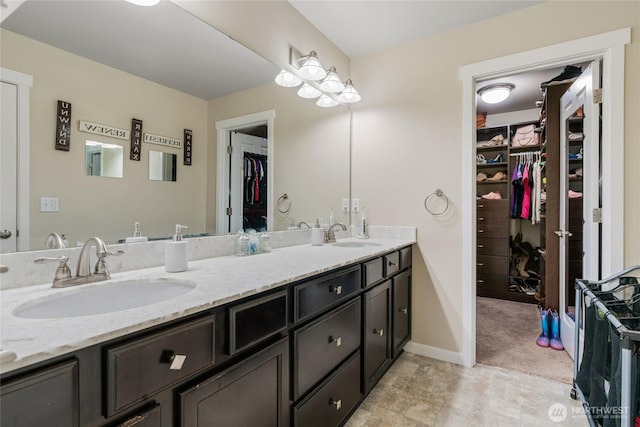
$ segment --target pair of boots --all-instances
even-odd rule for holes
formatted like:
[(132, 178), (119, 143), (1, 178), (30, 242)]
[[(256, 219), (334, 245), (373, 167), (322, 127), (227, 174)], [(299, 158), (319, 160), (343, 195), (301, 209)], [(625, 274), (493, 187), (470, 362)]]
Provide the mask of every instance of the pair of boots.
[(536, 345), (543, 347), (550, 347), (556, 350), (563, 350), (564, 348), (561, 341), (559, 329), (560, 329), (560, 320), (557, 311), (549, 309), (541, 309), (540, 312), (541, 324), (542, 332), (536, 341)]

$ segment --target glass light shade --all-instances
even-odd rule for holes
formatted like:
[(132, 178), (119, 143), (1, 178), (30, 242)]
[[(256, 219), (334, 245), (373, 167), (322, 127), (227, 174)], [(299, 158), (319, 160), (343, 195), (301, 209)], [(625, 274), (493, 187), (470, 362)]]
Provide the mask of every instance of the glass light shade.
[(300, 97), (308, 99), (316, 98), (320, 96), (322, 92), (307, 83), (304, 83), (298, 91), (297, 93)]
[(338, 101), (325, 94), (322, 94), (316, 102), (316, 105), (320, 107), (327, 108), (335, 107), (335, 106), (339, 105)]
[(345, 88), (342, 92), (338, 97), (338, 101), (342, 103), (354, 103), (360, 101), (361, 97), (357, 91), (353, 86), (350, 78), (346, 83)]
[(315, 51), (311, 51), (308, 56), (304, 59), (302, 64), (299, 69), (299, 73), (302, 78), (306, 80), (318, 81), (323, 79), (327, 74), (318, 59)]
[(275, 80), (276, 84), (283, 87), (295, 87), (299, 86), (303, 81), (293, 74), (283, 69), (276, 75)]
[(338, 93), (344, 90), (345, 86), (340, 79), (336, 72), (335, 67), (331, 66), (328, 73), (320, 85), (320, 89), (326, 92), (333, 93)]
[(478, 93), (484, 102), (490, 104), (494, 104), (502, 102), (508, 98), (511, 91), (516, 87), (512, 84), (506, 83), (500, 83), (496, 84), (492, 84), (484, 87), (478, 90)]
[(136, 5), (143, 6), (153, 6), (159, 3), (160, 0), (125, 0), (128, 2)]

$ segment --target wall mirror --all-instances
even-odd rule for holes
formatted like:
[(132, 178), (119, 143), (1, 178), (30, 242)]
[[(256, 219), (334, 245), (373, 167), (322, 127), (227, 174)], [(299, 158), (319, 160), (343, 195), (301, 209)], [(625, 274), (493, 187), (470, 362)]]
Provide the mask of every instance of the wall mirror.
[(124, 163), (123, 147), (119, 145), (109, 144), (87, 140), (85, 143), (85, 172), (87, 176), (96, 176), (118, 178), (123, 178), (123, 161)]
[[(187, 224), (193, 234), (218, 234), (215, 219), (219, 207), (216, 200), (217, 122), (268, 110), (275, 111), (273, 153), (268, 165), (273, 175), (273, 197), (287, 193), (292, 206), (285, 214), (272, 210), (274, 230), (284, 230), (293, 222), (328, 218), (333, 207), (335, 220), (348, 223), (348, 215), (340, 213), (341, 199), (349, 197), (350, 133), (350, 115), (346, 108), (323, 109), (316, 107), (314, 101), (298, 98), (295, 89), (281, 88), (272, 81), (279, 68), (168, 0), (148, 9), (121, 0), (104, 2), (74, 2), (53, 0), (45, 2), (25, 2), (0, 25), (0, 66), (33, 76), (30, 100), (30, 234), (28, 250), (43, 249), (46, 237), (50, 232), (64, 233), (71, 242), (83, 241), (96, 234), (109, 243), (115, 243), (130, 235), (134, 223), (138, 221), (149, 238), (170, 236), (175, 223)], [(130, 159), (130, 142), (104, 138), (103, 143), (123, 144), (123, 179), (99, 180), (85, 175), (85, 141), (90, 136), (77, 128), (80, 119), (129, 130), (133, 118), (143, 121), (142, 132), (182, 139), (186, 128), (193, 133), (193, 153), (191, 166), (183, 163), (183, 149), (176, 150), (176, 173), (181, 178), (172, 185), (148, 179), (150, 152), (159, 148), (143, 142), (139, 161)], [(53, 150), (57, 100), (69, 101), (72, 106), (70, 152)], [(60, 212), (42, 214), (39, 209), (41, 197), (59, 198)], [(52, 166), (59, 172), (54, 181), (46, 173)]]
[(177, 155), (175, 154), (150, 150), (149, 153), (149, 179), (157, 181), (169, 181), (173, 182), (177, 181)]

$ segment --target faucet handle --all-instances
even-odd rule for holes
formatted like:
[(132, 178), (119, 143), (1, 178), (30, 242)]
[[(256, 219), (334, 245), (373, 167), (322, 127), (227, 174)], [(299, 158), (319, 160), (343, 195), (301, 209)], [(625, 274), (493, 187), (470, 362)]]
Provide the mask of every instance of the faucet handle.
[(51, 262), (59, 262), (59, 266), (56, 270), (53, 282), (54, 287), (61, 282), (72, 277), (70, 268), (69, 268), (67, 263), (69, 259), (67, 256), (62, 256), (58, 257), (42, 257), (34, 259), (34, 263), (39, 264)]
[(122, 249), (117, 251), (113, 252), (108, 251), (99, 253), (98, 260), (95, 266), (95, 274), (106, 274), (107, 279), (110, 278), (110, 274), (105, 259), (108, 256), (119, 256), (125, 253)]

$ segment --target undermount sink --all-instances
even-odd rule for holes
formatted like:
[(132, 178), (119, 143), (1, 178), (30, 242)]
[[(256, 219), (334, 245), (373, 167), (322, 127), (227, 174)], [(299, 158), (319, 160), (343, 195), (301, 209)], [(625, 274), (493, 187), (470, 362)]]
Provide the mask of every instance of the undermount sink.
[(119, 311), (153, 304), (185, 294), (196, 287), (196, 283), (189, 281), (159, 278), (155, 279), (126, 280), (114, 282), (100, 282), (83, 289), (81, 284), (77, 288), (61, 294), (55, 294), (26, 302), (14, 309), (13, 314), (17, 317), (33, 319), (65, 318), (95, 315)]
[(373, 246), (380, 246), (380, 244), (371, 242), (363, 241), (347, 241), (339, 242), (341, 241), (334, 243), (333, 242), (333, 246), (340, 247), (353, 248), (357, 248)]

